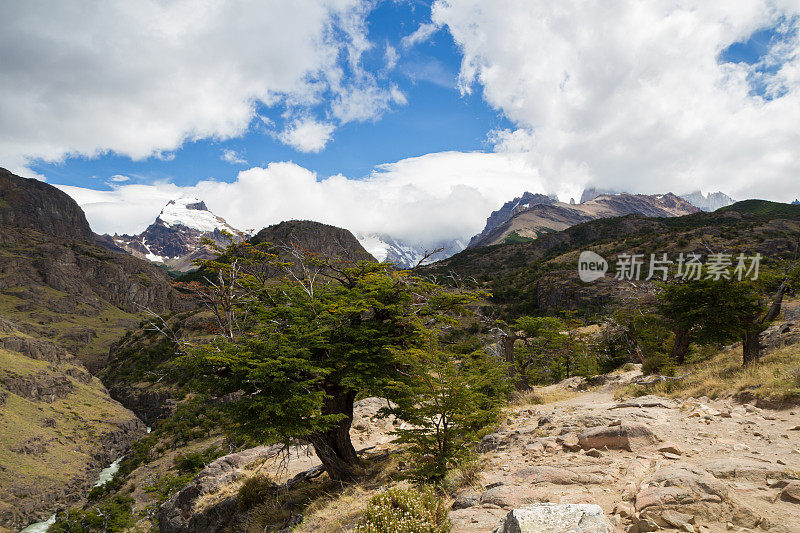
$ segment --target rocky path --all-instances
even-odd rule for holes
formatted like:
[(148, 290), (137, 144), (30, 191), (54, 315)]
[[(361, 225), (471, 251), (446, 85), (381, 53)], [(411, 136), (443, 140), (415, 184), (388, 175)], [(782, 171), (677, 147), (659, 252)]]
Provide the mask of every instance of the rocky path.
[(494, 530), (511, 509), (538, 502), (599, 504), (618, 531), (633, 533), (651, 531), (695, 531), (699, 532), (750, 531), (800, 532), (800, 411), (766, 411), (752, 406), (705, 399), (680, 401), (650, 396), (620, 402), (613, 399), (614, 388), (638, 375), (634, 372), (617, 375), (615, 382), (556, 403), (516, 408), (500, 430), (482, 440), (483, 490), (467, 490), (457, 497), (450, 515), (456, 533)]

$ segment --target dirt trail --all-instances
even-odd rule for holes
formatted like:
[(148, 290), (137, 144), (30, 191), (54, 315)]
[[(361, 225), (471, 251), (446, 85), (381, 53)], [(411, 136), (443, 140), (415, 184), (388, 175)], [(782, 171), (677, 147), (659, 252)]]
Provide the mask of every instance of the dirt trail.
[[(794, 481), (800, 471), (800, 410), (770, 411), (724, 401), (698, 400), (678, 401), (652, 396), (622, 401), (613, 400), (616, 388), (640, 375), (635, 371), (618, 374), (606, 385), (551, 404), (521, 407), (512, 411), (500, 431), (486, 437), (482, 443), (484, 466), (482, 491), (466, 491), (457, 498), (451, 516), (455, 532), (493, 531), (509, 509), (536, 502), (598, 503), (620, 531), (753, 531), (800, 532), (800, 498), (800, 482)], [(542, 392), (565, 392), (566, 384), (551, 386)]]

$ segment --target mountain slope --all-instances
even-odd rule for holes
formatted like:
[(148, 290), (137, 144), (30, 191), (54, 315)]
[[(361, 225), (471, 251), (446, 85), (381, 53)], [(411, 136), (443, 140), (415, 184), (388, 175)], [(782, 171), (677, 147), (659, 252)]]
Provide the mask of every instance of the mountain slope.
[(313, 221), (303, 220), (290, 220), (266, 227), (261, 230), (250, 239), (252, 243), (257, 244), (267, 242), (279, 245), (292, 245), (319, 255), (351, 261), (365, 260), (374, 261), (374, 257), (368, 253), (351, 232), (345, 229)]
[(193, 198), (180, 198), (168, 202), (154, 222), (143, 232), (137, 235), (115, 235), (110, 238), (114, 244), (136, 257), (164, 265), (171, 270), (180, 271), (187, 271), (195, 268), (193, 261), (211, 258), (213, 254), (209, 247), (203, 244), (203, 239), (209, 239), (222, 247), (229, 243), (229, 238), (223, 233), (229, 233), (235, 240), (244, 238), (244, 233), (232, 227), (222, 218), (210, 212), (203, 201)]
[(4, 213), (0, 229), (0, 313), (14, 321), (26, 333), (51, 340), (74, 353), (93, 371), (103, 366), (110, 345), (129, 328), (136, 325), (144, 308), (161, 313), (184, 306), (171, 286), (171, 281), (164, 271), (146, 261), (106, 249), (97, 244), (81, 209), (70, 197), (48, 184), (4, 173), (0, 193), (0, 202)]
[(0, 168), (0, 226), (31, 229), (70, 240), (94, 241), (94, 236), (82, 210), (67, 194), (47, 184), (38, 180), (16, 176), (4, 168)]
[(102, 383), (91, 375), (73, 356), (54, 343), (32, 337), (20, 331), (16, 325), (0, 317), (0, 530), (7, 527), (18, 530), (33, 522), (43, 520), (58, 507), (78, 502), (86, 495), (100, 470), (122, 454), (136, 437), (144, 433), (144, 426), (132, 413), (110, 398)]
[[(625, 193), (617, 194), (602, 194), (580, 204), (568, 204), (551, 200), (547, 197), (532, 199), (525, 203), (516, 199), (506, 204), (504, 208), (490, 216), (485, 229), (471, 240), (469, 247), (487, 246), (508, 242), (518, 242), (535, 239), (549, 233), (563, 230), (571, 226), (590, 220), (636, 214), (653, 217), (678, 216), (697, 212), (699, 209), (671, 193), (660, 195), (636, 195)], [(515, 206), (509, 209), (510, 204)]]
[(655, 218), (636, 215), (593, 220), (526, 242), (470, 248), (452, 257), (423, 268), (422, 272), (445, 281), (454, 275), (463, 279), (474, 279), (493, 294), (493, 300), (511, 316), (517, 315), (574, 310), (591, 314), (621, 299), (633, 297), (635, 292), (647, 287), (647, 283), (633, 283), (613, 279), (613, 273), (589, 284), (579, 281), (577, 270), (578, 256), (583, 250), (592, 250), (606, 258), (613, 270), (615, 257), (622, 253), (653, 254), (698, 253), (761, 254), (766, 260), (795, 257), (800, 239), (800, 206), (749, 199), (711, 213), (699, 212), (684, 216)]

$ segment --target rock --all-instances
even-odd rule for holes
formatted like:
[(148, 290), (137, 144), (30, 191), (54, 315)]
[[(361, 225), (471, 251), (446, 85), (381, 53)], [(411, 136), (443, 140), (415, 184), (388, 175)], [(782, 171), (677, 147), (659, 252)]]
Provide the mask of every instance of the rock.
[(544, 483), (559, 485), (586, 484), (598, 484), (602, 483), (602, 478), (596, 475), (581, 473), (565, 468), (550, 466), (535, 466), (522, 469), (517, 472), (517, 476), (524, 478), (527, 482), (535, 484)]
[(781, 497), (785, 500), (794, 502), (795, 503), (800, 503), (800, 481), (791, 481), (784, 488), (781, 493)]
[(673, 510), (665, 510), (660, 515), (662, 519), (668, 524), (679, 529), (685, 529), (685, 526), (690, 524), (695, 518), (691, 515)]
[(667, 459), (672, 460), (678, 460), (682, 457), (679, 455), (667, 452), (663, 452), (663, 456)]
[(668, 453), (676, 455), (683, 455), (683, 451), (676, 443), (672, 442), (665, 442), (658, 446), (657, 449), (660, 452)]
[(543, 503), (531, 505), (520, 509), (515, 509), (508, 513), (502, 525), (497, 529), (495, 533), (611, 533), (612, 529), (601, 508), (594, 504), (564, 504)]
[(482, 496), (475, 491), (470, 489), (460, 493), (456, 498), (452, 505), (452, 509), (456, 510), (461, 509), (472, 507), (479, 504)]
[(694, 467), (683, 464), (673, 464), (661, 468), (648, 478), (643, 481), (640, 488), (635, 497), (635, 507), (637, 512), (642, 512), (646, 510), (657, 510), (661, 512), (667, 509), (678, 507), (684, 509), (690, 509), (695, 512), (692, 506), (697, 506), (700, 511), (709, 511), (708, 504), (720, 503), (728, 497), (728, 492), (724, 484), (708, 473)]
[(652, 431), (645, 425), (641, 423), (629, 423), (625, 422), (617, 426), (606, 426), (590, 429), (583, 432), (579, 435), (580, 446), (584, 449), (597, 448), (621, 449), (632, 451), (640, 447), (656, 443), (656, 438)]
[(573, 434), (569, 434), (563, 438), (561, 443), (564, 448), (569, 451), (576, 451), (581, 448), (579, 440), (577, 436)]
[(598, 450), (594, 448), (593, 448), (584, 453), (588, 456), (598, 458), (602, 456), (602, 453)]
[(628, 502), (618, 502), (613, 509), (612, 514), (618, 515), (622, 517), (630, 517), (634, 516), (635, 512), (634, 506)]
[(220, 457), (208, 465), (188, 484), (162, 504), (158, 510), (158, 521), (161, 533), (223, 532), (233, 518), (238, 508), (238, 499), (236, 495), (228, 497), (201, 510), (196, 509), (196, 504), (201, 496), (212, 494), (221, 488), (241, 478), (243, 474), (242, 469), (251, 463), (259, 459), (272, 457), (278, 454), (282, 448), (279, 444), (274, 446), (261, 446)]
[(544, 492), (537, 490), (529, 486), (509, 484), (504, 484), (487, 490), (479, 497), (479, 503), (483, 505), (495, 505), (499, 507), (508, 509), (527, 505), (538, 502), (547, 501), (549, 495)]
[(782, 476), (785, 470), (777, 467), (769, 463), (744, 459), (732, 458), (718, 459), (704, 463), (703, 467), (714, 476), (721, 479), (744, 479), (759, 483), (765, 483), (767, 478), (777, 478)]

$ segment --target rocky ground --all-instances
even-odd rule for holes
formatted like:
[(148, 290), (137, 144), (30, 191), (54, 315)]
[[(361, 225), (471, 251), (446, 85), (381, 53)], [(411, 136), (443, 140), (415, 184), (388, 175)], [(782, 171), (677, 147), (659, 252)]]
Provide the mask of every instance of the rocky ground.
[[(800, 532), (800, 410), (772, 411), (703, 398), (678, 401), (652, 395), (624, 401), (615, 401), (614, 390), (640, 376), (637, 370), (617, 375), (605, 385), (550, 404), (523, 407), (513, 410), (500, 430), (486, 437), (482, 443), (484, 466), (482, 490), (467, 490), (457, 497), (450, 515), (455, 532), (492, 531), (511, 509), (537, 502), (594, 503), (601, 506), (617, 531), (749, 531)], [(564, 393), (575, 382), (550, 387), (542, 393)]]
[[(577, 378), (538, 391), (538, 397), (562, 399), (542, 405), (525, 405), (511, 409), (499, 430), (485, 437), (481, 444), (482, 486), (463, 490), (455, 496), (450, 514), (454, 533), (495, 531), (512, 509), (539, 502), (597, 504), (603, 510), (613, 530), (622, 532), (671, 531), (710, 532), (733, 531), (800, 532), (800, 410), (771, 411), (746, 404), (701, 399), (676, 400), (652, 395), (622, 401), (614, 400), (614, 392), (642, 375), (637, 369), (608, 376), (605, 383), (583, 391), (574, 389), (583, 385)], [(162, 531), (186, 531), (199, 528), (207, 521), (227, 513), (235, 525), (236, 493), (240, 484), (257, 470), (268, 472), (278, 480), (286, 480), (319, 465), (313, 453), (298, 449), (287, 459), (266, 446), (219, 459), (203, 471), (192, 483), (160, 508)], [(360, 402), (352, 429), (356, 448), (392, 449), (390, 433), (396, 421), (375, 418), (381, 400), (372, 398)]]

